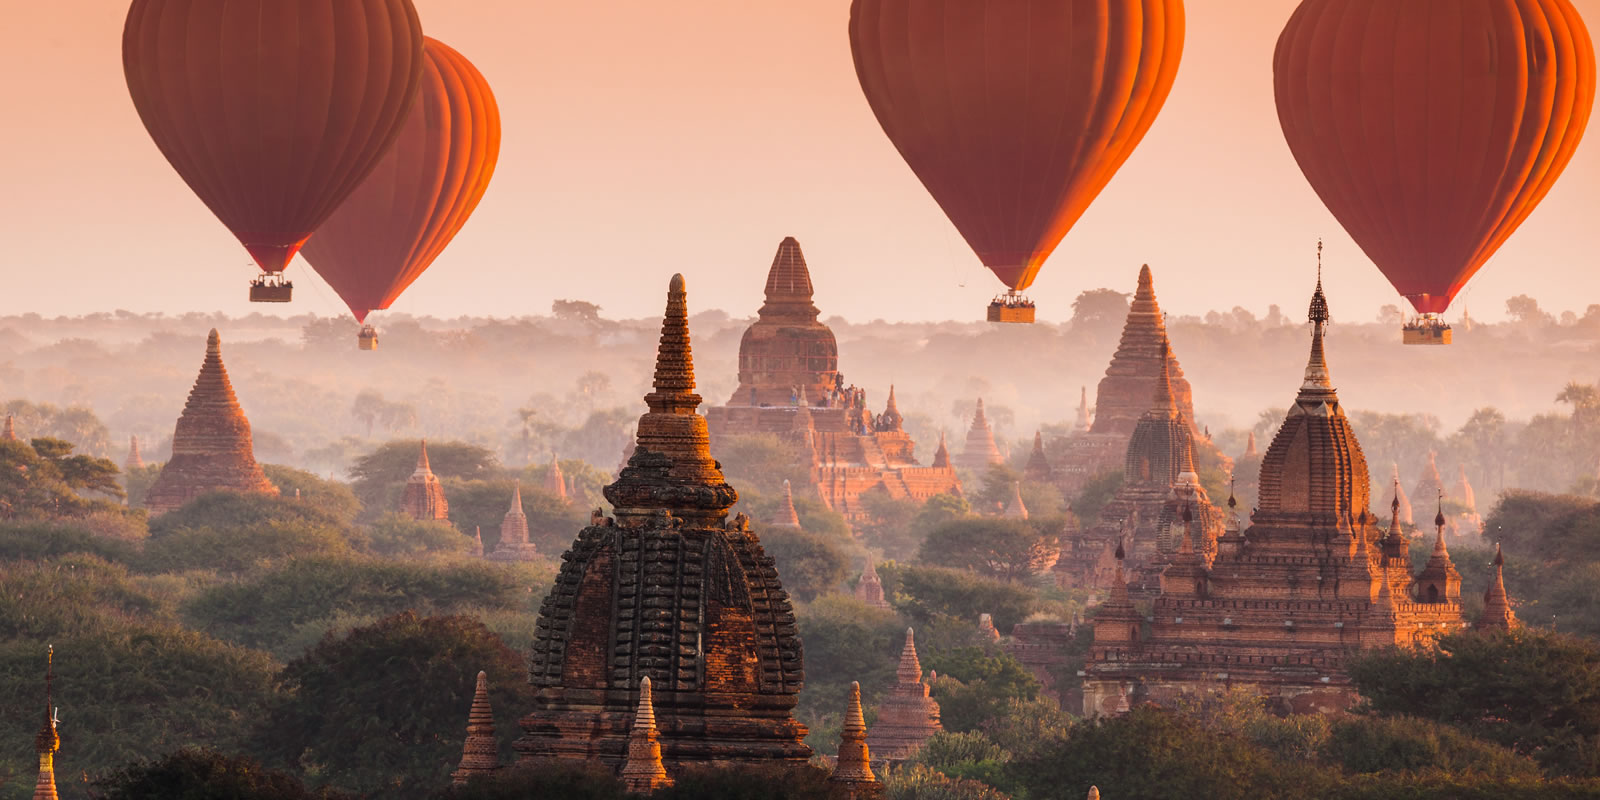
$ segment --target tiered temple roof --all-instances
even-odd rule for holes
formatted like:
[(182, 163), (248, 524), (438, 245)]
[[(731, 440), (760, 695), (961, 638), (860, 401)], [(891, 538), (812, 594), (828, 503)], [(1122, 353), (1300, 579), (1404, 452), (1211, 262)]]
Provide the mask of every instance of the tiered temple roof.
[(537, 559), (537, 547), (529, 541), (529, 529), (527, 517), (524, 512), (519, 481), (514, 487), (514, 492), (507, 512), (501, 524), (499, 541), (494, 549), (487, 556), (490, 560), (507, 562), (520, 561), (529, 561)]
[(452, 785), (463, 786), (474, 776), (491, 774), (500, 768), (493, 715), (490, 703), (487, 673), (480, 671), (477, 676), (474, 698), (470, 710), (463, 755), (458, 767), (452, 774)]
[(873, 608), (886, 609), (891, 608), (885, 597), (885, 591), (872, 559), (868, 558), (863, 572), (855, 589), (855, 597), (860, 601)]
[(664, 766), (652, 698), (652, 682), (647, 674), (640, 679), (639, 698), (629, 738), (627, 756), (620, 774), (626, 789), (632, 793), (647, 795), (659, 788), (671, 785), (672, 781)]
[(792, 489), (790, 480), (786, 479), (783, 482), (783, 499), (769, 525), (776, 528), (788, 528), (793, 529), (802, 527), (793, 503)]
[(787, 238), (779, 247), (766, 281), (766, 302), (740, 342), (740, 385), (727, 405), (708, 409), (707, 416), (714, 451), (726, 437), (758, 434), (775, 436), (794, 449), (799, 462), (810, 466), (809, 482), (824, 505), (854, 522), (866, 518), (863, 496), (880, 491), (895, 499), (923, 500), (943, 492), (959, 492), (959, 479), (947, 463), (923, 467), (916, 459), (914, 442), (905, 429), (892, 384), (883, 413), (871, 413), (865, 390), (847, 385), (838, 369), (838, 348), (832, 331), (820, 322), (813, 300), (810, 274), (797, 242)]
[(914, 755), (930, 737), (943, 730), (938, 703), (929, 696), (929, 686), (924, 681), (915, 646), (913, 630), (908, 628), (897, 672), (897, 682), (879, 704), (876, 720), (867, 737), (867, 743), (880, 759), (895, 762), (907, 759)]
[(1036, 431), (1033, 448), (1024, 469), (1024, 479), (1030, 482), (1039, 483), (1050, 483), (1053, 478), (1053, 472), (1045, 452), (1042, 432)]
[(422, 521), (448, 521), (448, 505), (441, 482), (431, 470), (425, 440), (420, 443), (418, 462), (402, 491), (400, 510), (414, 519)]
[(814, 290), (805, 257), (797, 240), (790, 236), (781, 242), (770, 268), (765, 287), (765, 302), (758, 312), (758, 319), (745, 333), (741, 342), (739, 362), (739, 385), (728, 405), (789, 405), (796, 392), (805, 391), (812, 399), (820, 399), (835, 386), (838, 369), (838, 347), (833, 332), (819, 320), (820, 311), (813, 302)]
[(957, 458), (957, 466), (980, 473), (986, 471), (992, 465), (1001, 464), (1004, 460), (997, 446), (985, 412), (983, 400), (978, 398), (971, 426), (967, 434), (963, 451)]
[(138, 436), (131, 436), (130, 439), (129, 451), (124, 463), (124, 471), (126, 472), (141, 469), (145, 466), (140, 450)]
[(812, 753), (803, 742), (807, 729), (791, 717), (803, 682), (802, 652), (792, 607), (774, 566), (743, 516), (727, 519), (738, 497), (709, 453), (706, 420), (698, 415), (683, 277), (674, 276), (668, 292), (652, 392), (644, 397), (649, 410), (639, 419), (635, 452), (617, 480), (603, 490), (616, 512), (581, 531), (565, 556), (554, 586), (542, 603), (528, 675), (537, 692), (533, 709), (520, 721), (524, 735), (515, 743), (521, 759), (556, 758), (596, 760), (617, 768), (625, 762), (642, 677), (654, 682), (653, 706), (663, 759), (669, 773), (688, 763), (727, 765), (807, 761)]
[(1462, 627), (1459, 580), (1442, 541), (1442, 519), (1430, 565), (1414, 577), (1410, 571), (1407, 540), (1397, 524), (1385, 535), (1371, 512), (1367, 464), (1330, 378), (1323, 349), (1328, 308), (1319, 282), (1311, 307), (1312, 345), (1303, 385), (1262, 462), (1260, 503), (1249, 528), (1241, 532), (1234, 523), (1218, 541), (1215, 561), (1208, 569), (1185, 546), (1163, 577), (1163, 591), (1154, 601), (1146, 634), (1129, 601), (1120, 562), (1111, 596), (1095, 619), (1095, 637), (1084, 685), (1085, 712), (1116, 713), (1144, 701), (1169, 702), (1184, 693), (1232, 686), (1262, 693), (1281, 711), (1307, 712), (1344, 709), (1357, 699), (1343, 664), (1349, 653), (1363, 648), (1424, 642), (1441, 632)]
[(172, 445), (172, 455), (145, 496), (144, 505), (153, 515), (175, 510), (204, 493), (223, 490), (277, 495), (279, 491), (270, 482), (254, 458), (250, 425), (236, 398), (220, 353), (220, 335), (213, 328), (208, 335), (206, 354), (184, 409), (177, 422)]

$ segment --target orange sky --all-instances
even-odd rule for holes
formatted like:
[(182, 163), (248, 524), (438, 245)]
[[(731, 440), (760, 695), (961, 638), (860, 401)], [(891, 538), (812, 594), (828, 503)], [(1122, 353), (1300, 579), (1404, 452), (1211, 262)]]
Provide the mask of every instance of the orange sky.
[[(394, 308), (433, 315), (546, 313), (553, 298), (591, 299), (616, 317), (658, 314), (668, 274), (682, 270), (690, 280), (691, 306), (753, 314), (769, 259), (783, 235), (797, 236), (807, 252), (824, 314), (859, 319), (974, 319), (1000, 285), (982, 268), (880, 131), (856, 84), (846, 34), (849, 0), (592, 0), (416, 0), (426, 31), (472, 58), (495, 87), (506, 127), (499, 170), (485, 200), (454, 244)], [(301, 287), (294, 307), (254, 307), (244, 301), (248, 257), (163, 160), (133, 113), (120, 68), (120, 35), (127, 0), (11, 1), (0, 29), (0, 173), (3, 177), (0, 313), (73, 314), (110, 309), (343, 312), (343, 305), (299, 262), (291, 270)], [(1078, 291), (1103, 285), (1130, 292), (1139, 263), (1151, 263), (1164, 307), (1179, 314), (1244, 306), (1260, 314), (1270, 302), (1303, 314), (1317, 236), (1328, 238), (1329, 292), (1335, 314), (1365, 321), (1397, 297), (1306, 185), (1280, 135), (1273, 103), (1270, 60), (1276, 36), (1297, 0), (1190, 0), (1184, 64), (1167, 107), (1142, 145), (1061, 246), (1031, 291), (1043, 319), (1064, 320)], [(1457, 300), (1479, 318), (1499, 317), (1505, 297), (1526, 291), (1557, 312), (1600, 301), (1595, 253), (1600, 253), (1600, 119), (1545, 203)], [(1599, 36), (1600, 0), (1575, 0)]]

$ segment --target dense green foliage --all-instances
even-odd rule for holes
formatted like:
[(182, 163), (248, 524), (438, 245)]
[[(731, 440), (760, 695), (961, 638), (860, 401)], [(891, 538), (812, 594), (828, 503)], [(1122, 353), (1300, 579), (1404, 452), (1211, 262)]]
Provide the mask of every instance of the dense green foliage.
[(306, 788), (300, 780), (286, 773), (268, 769), (247, 758), (223, 755), (214, 751), (184, 749), (158, 760), (143, 762), (126, 767), (95, 781), (94, 794), (96, 800), (225, 800), (335, 800), (343, 796), (330, 792), (314, 792)]
[(61, 439), (37, 438), (28, 443), (0, 439), (0, 520), (45, 516), (79, 516), (113, 507), (106, 498), (121, 500), (126, 494), (116, 479), (120, 472), (114, 463), (106, 459), (73, 454), (74, 445)]
[(968, 518), (948, 522), (931, 530), (921, 544), (919, 559), (924, 564), (956, 568), (1007, 581), (1022, 581), (1034, 577), (1055, 562), (1060, 550), (1059, 539), (1060, 525), (1035, 520)]
[(775, 560), (776, 566), (783, 578), (785, 587), (795, 598), (808, 601), (839, 586), (846, 578), (848, 560), (841, 548), (829, 540), (801, 529), (773, 527), (761, 528), (759, 535), (765, 553)]

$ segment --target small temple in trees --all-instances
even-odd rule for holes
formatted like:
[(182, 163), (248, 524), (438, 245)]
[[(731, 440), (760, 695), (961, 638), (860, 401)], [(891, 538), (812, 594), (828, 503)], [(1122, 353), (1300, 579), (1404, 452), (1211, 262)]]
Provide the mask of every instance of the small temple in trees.
[(448, 504), (441, 481), (432, 471), (424, 439), (420, 444), (417, 466), (403, 487), (400, 503), (400, 512), (418, 521), (448, 521)]
[(523, 508), (519, 481), (515, 486), (509, 508), (502, 521), (499, 538), (495, 548), (485, 555), (489, 560), (507, 562), (532, 561), (538, 558), (536, 545), (531, 542), (527, 516)]
[(254, 458), (251, 427), (235, 395), (222, 359), (220, 336), (213, 328), (208, 335), (206, 352), (200, 371), (177, 423), (172, 443), (172, 455), (145, 496), (144, 505), (153, 516), (171, 511), (206, 493), (225, 490), (276, 495), (279, 491), (269, 480)]
[(699, 415), (688, 326), (685, 282), (680, 274), (671, 280), (648, 409), (638, 422), (636, 448), (616, 481), (603, 489), (615, 516), (598, 516), (577, 535), (541, 608), (529, 665), (529, 679), (536, 691), (534, 706), (520, 721), (522, 735), (515, 744), (520, 759), (560, 758), (595, 761), (620, 770), (641, 752), (636, 724), (648, 707), (655, 734), (642, 750), (657, 747), (668, 775), (689, 764), (806, 763), (812, 752), (803, 740), (808, 730), (792, 717), (804, 681), (802, 653), (792, 606), (775, 567), (743, 515), (727, 516), (739, 497), (710, 455), (707, 420)]
[(903, 761), (914, 755), (930, 737), (943, 730), (938, 702), (930, 696), (930, 687), (924, 679), (914, 640), (914, 631), (908, 627), (894, 684), (878, 705), (876, 720), (867, 735), (866, 742), (879, 758), (891, 762)]
[[(1398, 498), (1391, 505), (1387, 531), (1371, 511), (1368, 465), (1332, 382), (1323, 348), (1329, 309), (1319, 280), (1310, 308), (1311, 351), (1300, 391), (1261, 462), (1259, 506), (1244, 529), (1232, 514), (1209, 563), (1202, 552), (1203, 530), (1191, 506), (1184, 506), (1179, 547), (1164, 571), (1149, 615), (1135, 608), (1129, 591), (1125, 548), (1116, 548), (1109, 597), (1093, 620), (1094, 639), (1082, 687), (1085, 714), (1119, 713), (1143, 702), (1168, 702), (1185, 693), (1242, 687), (1263, 694), (1277, 710), (1304, 713), (1346, 709), (1358, 699), (1344, 666), (1347, 656), (1358, 649), (1426, 642), (1441, 633), (1462, 628), (1461, 579), (1445, 545), (1442, 507), (1436, 519), (1432, 554), (1421, 571), (1412, 572), (1408, 539), (1398, 523)], [(1502, 584), (1490, 586), (1484, 625), (1512, 625)]]
[(779, 246), (766, 281), (765, 300), (754, 323), (744, 332), (739, 351), (739, 385), (726, 405), (709, 408), (706, 415), (714, 451), (723, 437), (770, 433), (795, 448), (803, 462), (809, 462), (813, 489), (826, 506), (855, 522), (865, 517), (862, 497), (877, 490), (897, 499), (924, 500), (936, 494), (960, 491), (959, 480), (947, 460), (926, 467), (919, 463), (891, 387), (882, 413), (875, 413), (869, 408), (865, 390), (847, 384), (838, 369), (839, 351), (834, 333), (820, 321), (809, 270), (798, 241), (787, 237)]

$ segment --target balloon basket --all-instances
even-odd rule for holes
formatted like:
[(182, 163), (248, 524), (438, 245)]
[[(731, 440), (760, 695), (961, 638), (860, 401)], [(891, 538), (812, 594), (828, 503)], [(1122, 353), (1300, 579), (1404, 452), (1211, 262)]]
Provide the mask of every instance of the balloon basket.
[(1035, 322), (1035, 306), (1032, 301), (1020, 294), (1012, 292), (997, 296), (988, 306), (987, 321), (997, 323), (1031, 324)]
[(361, 329), (358, 335), (358, 346), (361, 351), (375, 351), (379, 349), (379, 339), (377, 331), (371, 325), (364, 325)]
[(1402, 331), (1402, 340), (1405, 345), (1450, 345), (1452, 341), (1452, 328), (1437, 317), (1425, 316), (1404, 325)]
[(249, 296), (250, 302), (259, 303), (286, 303), (292, 300), (293, 283), (285, 279), (281, 273), (264, 273), (250, 283)]

